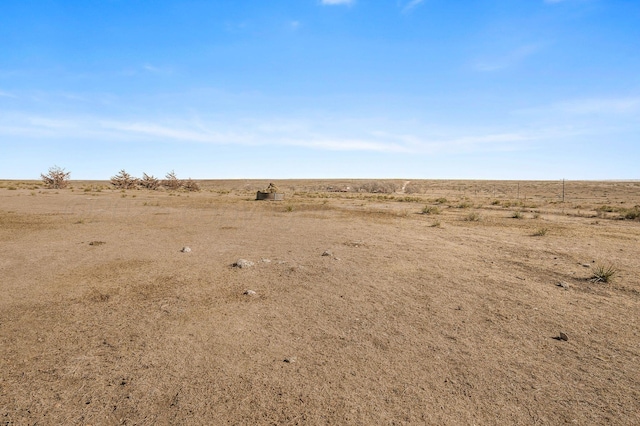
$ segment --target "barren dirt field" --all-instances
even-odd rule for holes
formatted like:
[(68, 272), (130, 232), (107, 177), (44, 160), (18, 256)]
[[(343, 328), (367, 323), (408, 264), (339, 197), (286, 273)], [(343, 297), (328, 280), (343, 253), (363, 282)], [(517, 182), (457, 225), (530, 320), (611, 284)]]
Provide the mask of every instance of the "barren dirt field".
[[(256, 189), (265, 188), (270, 181), (200, 181), (201, 192), (113, 190), (107, 182), (72, 182), (70, 189), (44, 190), (39, 182), (0, 181), (0, 425), (254, 425), (357, 425), (640, 424), (640, 182), (566, 182), (564, 203), (561, 182), (419, 181), (273, 181), (285, 194), (285, 201), (254, 201)], [(590, 280), (601, 266), (617, 270), (608, 283)], [(253, 263), (244, 268), (232, 265), (241, 258)]]

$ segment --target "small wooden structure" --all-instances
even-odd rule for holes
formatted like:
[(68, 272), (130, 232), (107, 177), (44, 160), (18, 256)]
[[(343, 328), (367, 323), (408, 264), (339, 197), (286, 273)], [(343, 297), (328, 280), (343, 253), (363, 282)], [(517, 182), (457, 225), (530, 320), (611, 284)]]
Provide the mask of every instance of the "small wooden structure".
[(284, 193), (280, 192), (276, 185), (271, 182), (265, 191), (258, 191), (257, 193), (256, 200), (265, 200), (280, 201), (284, 200)]

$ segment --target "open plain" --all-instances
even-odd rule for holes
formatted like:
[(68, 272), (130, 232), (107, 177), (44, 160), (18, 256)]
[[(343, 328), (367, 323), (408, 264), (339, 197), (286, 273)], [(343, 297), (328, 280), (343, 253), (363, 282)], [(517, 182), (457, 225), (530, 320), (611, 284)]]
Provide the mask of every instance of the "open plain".
[[(39, 182), (0, 182), (0, 425), (303, 424), (316, 425), (489, 424), (640, 424), (640, 182), (567, 182), (563, 195), (563, 182), (449, 181), (274, 181), (286, 195), (282, 202), (255, 201), (255, 192), (269, 181), (200, 181), (201, 192), (113, 190), (107, 182), (72, 182), (70, 189), (44, 190)], [(594, 280), (600, 267), (616, 271), (608, 282)], [(247, 259), (249, 267), (233, 267), (239, 259)]]

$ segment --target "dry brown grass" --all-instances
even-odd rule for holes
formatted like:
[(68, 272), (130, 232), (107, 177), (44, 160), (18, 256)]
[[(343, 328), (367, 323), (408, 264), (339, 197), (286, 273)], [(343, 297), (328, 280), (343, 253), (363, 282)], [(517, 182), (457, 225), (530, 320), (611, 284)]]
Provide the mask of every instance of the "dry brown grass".
[[(33, 197), (29, 186), (5, 181), (0, 199), (0, 421), (8, 424), (640, 424), (640, 339), (637, 321), (640, 303), (639, 221), (619, 220), (622, 210), (598, 218), (600, 205), (620, 206), (629, 210), (640, 203), (640, 184), (633, 182), (568, 183), (570, 202), (558, 203), (557, 182), (520, 182), (520, 192), (529, 198), (504, 203), (515, 185), (509, 182), (416, 181), (421, 201), (397, 202), (402, 196), (331, 192), (322, 188), (356, 186), (360, 181), (274, 181), (288, 195), (285, 203), (252, 200), (269, 181), (199, 181), (201, 192), (173, 193), (139, 190), (135, 199), (110, 188), (100, 192), (44, 191)], [(616, 265), (616, 279), (603, 284), (589, 281), (599, 258)], [(420, 213), (426, 202), (446, 197), (435, 222)], [(533, 204), (543, 217), (515, 221), (507, 214), (517, 208), (530, 214)], [(471, 210), (451, 208), (468, 201), (482, 218), (480, 222), (462, 221)], [(256, 262), (253, 268), (231, 268), (240, 257)], [(72, 182), (78, 188), (102, 188), (105, 182)], [(542, 228), (551, 230), (542, 238), (529, 237)], [(568, 341), (555, 340), (560, 331), (568, 336)]]

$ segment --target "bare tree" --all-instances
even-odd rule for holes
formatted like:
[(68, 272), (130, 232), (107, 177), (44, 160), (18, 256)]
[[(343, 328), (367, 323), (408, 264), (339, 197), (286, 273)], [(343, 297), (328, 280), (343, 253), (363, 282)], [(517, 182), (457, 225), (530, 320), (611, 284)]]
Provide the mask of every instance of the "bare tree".
[(43, 182), (48, 188), (53, 189), (60, 189), (64, 188), (68, 186), (70, 176), (71, 172), (66, 172), (64, 168), (60, 168), (59, 166), (50, 167), (47, 174), (41, 174), (41, 178)]

